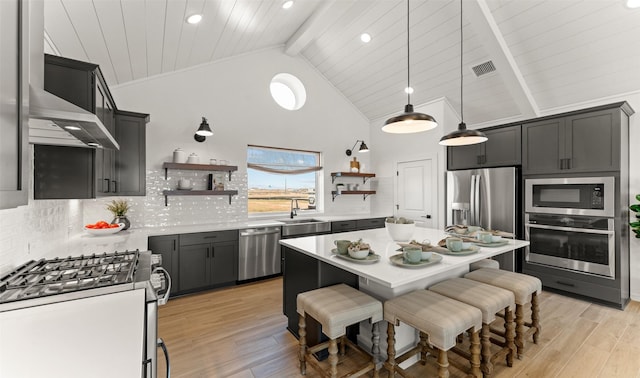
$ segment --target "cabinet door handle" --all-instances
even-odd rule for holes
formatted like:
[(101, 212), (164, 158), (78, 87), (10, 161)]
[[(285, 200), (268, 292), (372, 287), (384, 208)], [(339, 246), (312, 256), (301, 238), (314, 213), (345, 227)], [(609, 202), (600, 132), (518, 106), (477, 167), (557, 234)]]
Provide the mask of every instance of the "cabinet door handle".
[(214, 235), (215, 236), (207, 236), (203, 238), (205, 239), (214, 239), (218, 237)]
[(481, 155), (477, 155), (476, 157), (477, 163), (478, 165), (482, 164), (481, 157), (482, 157)]
[[(103, 186), (103, 192), (104, 192), (108, 193), (110, 190), (110, 180), (108, 179), (104, 179)], [(104, 184), (104, 183), (105, 181), (107, 186), (105, 191)]]
[(571, 158), (567, 158), (566, 161), (567, 161), (567, 165), (566, 169), (571, 169)]
[(558, 284), (571, 287), (575, 287), (575, 285), (574, 284), (561, 281), (556, 281)]
[(117, 184), (116, 180), (112, 180), (113, 186), (113, 193), (117, 193)]

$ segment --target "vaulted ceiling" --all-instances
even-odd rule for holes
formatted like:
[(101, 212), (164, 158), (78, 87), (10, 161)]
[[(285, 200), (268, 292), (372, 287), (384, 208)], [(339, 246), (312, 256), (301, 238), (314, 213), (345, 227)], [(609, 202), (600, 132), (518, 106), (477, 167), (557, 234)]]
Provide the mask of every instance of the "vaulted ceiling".
[[(406, 102), (407, 62), (407, 4), (405, 0), (295, 0), (291, 9), (282, 9), (283, 0), (45, 0), (45, 48), (47, 52), (99, 64), (110, 86), (120, 84), (269, 47), (280, 47), (290, 55), (300, 55), (307, 60), (370, 120), (400, 112)], [(640, 9), (628, 9), (621, 0), (463, 0), (463, 28), (464, 118), (469, 125), (503, 119), (528, 118), (564, 106), (640, 90)], [(410, 102), (417, 105), (445, 97), (456, 110), (460, 110), (460, 0), (410, 0), (411, 86), (415, 89)], [(496, 71), (477, 76), (471, 68), (490, 60)], [(184, 20), (195, 12), (203, 15), (203, 21), (195, 26)], [(364, 31), (372, 36), (372, 41), (365, 45), (359, 40)]]

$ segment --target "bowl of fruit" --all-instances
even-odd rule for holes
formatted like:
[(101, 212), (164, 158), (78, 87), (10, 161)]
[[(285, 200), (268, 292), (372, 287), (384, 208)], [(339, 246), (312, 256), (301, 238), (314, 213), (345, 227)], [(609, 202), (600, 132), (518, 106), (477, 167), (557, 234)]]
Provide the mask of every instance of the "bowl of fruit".
[(124, 223), (110, 223), (101, 220), (93, 224), (88, 224), (84, 226), (84, 231), (92, 235), (107, 235), (114, 234), (122, 230), (125, 225)]

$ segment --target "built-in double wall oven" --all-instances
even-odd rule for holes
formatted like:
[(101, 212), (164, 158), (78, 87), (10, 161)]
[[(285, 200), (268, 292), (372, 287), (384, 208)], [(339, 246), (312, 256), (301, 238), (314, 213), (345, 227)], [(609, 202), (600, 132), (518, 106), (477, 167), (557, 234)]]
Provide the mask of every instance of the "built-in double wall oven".
[(538, 178), (525, 180), (525, 237), (530, 243), (525, 252), (525, 262), (550, 266), (615, 279), (616, 264), (615, 225), (615, 177), (574, 177), (572, 178)]

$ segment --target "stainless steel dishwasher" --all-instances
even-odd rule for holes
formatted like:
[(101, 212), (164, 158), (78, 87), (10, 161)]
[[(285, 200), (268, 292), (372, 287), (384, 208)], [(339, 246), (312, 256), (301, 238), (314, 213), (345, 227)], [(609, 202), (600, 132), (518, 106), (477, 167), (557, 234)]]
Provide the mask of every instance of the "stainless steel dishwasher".
[(239, 237), (238, 280), (242, 281), (281, 273), (281, 251), (279, 243), (280, 237), (280, 227), (264, 227), (240, 230)]

